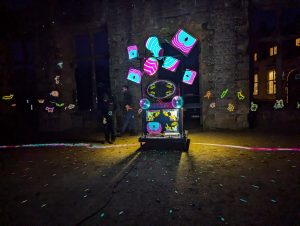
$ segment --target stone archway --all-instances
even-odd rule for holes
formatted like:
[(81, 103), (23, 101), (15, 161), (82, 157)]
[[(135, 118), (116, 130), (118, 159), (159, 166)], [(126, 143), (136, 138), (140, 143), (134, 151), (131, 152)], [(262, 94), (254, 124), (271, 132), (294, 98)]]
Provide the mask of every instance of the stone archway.
[(294, 69), (290, 71), (287, 77), (287, 86), (288, 84), (287, 93), (287, 101), (288, 105), (292, 107), (292, 108), (296, 107), (298, 101), (299, 103), (300, 101), (300, 70), (298, 69)]

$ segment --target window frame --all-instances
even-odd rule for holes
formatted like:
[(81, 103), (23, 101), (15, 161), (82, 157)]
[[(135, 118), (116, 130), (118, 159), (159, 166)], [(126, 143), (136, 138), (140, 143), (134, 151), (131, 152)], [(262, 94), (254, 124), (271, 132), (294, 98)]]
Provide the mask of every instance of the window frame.
[[(275, 95), (277, 93), (276, 78), (276, 70), (274, 69), (270, 69), (269, 71), (268, 69), (267, 80), (267, 94), (270, 95)], [(269, 90), (271, 84), (270, 84), (272, 81), (273, 87), (272, 92), (270, 92), (270, 88)], [(273, 77), (274, 78), (270, 79), (270, 73), (273, 72)]]
[(269, 50), (269, 54), (270, 56), (274, 56), (278, 54), (278, 49), (277, 45), (270, 47)]
[(258, 78), (258, 73), (255, 73), (253, 77), (253, 96), (258, 96), (259, 94), (259, 78), (258, 80), (259, 76)]

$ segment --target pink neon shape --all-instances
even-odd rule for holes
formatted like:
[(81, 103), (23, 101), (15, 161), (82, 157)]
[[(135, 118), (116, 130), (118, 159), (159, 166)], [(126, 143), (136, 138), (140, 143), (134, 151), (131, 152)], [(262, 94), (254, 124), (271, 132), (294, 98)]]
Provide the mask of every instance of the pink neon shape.
[(151, 57), (147, 59), (144, 64), (144, 68), (143, 69), (146, 74), (150, 76), (154, 75), (157, 72), (158, 68), (158, 62), (155, 58)]

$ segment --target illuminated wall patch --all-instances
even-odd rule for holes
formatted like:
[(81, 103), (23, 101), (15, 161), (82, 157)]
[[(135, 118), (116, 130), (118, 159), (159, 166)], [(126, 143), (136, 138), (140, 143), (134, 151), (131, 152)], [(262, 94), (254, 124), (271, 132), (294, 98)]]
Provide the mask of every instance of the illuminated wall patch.
[(183, 83), (185, 83), (191, 85), (192, 85), (197, 74), (197, 72), (189, 69), (186, 69), (185, 74), (184, 72), (183, 81), (182, 79)]
[(212, 95), (211, 91), (209, 89), (209, 92), (208, 90), (204, 96), (204, 98), (210, 99)]
[(57, 65), (60, 69), (63, 69), (63, 62), (61, 61), (62, 62), (58, 62)]
[(55, 79), (55, 82), (57, 85), (60, 84), (60, 76), (55, 76), (54, 81)]
[(142, 76), (142, 72), (139, 70), (131, 68), (131, 70), (130, 68), (127, 76), (127, 79), (138, 84), (142, 83), (141, 82)]
[(162, 67), (173, 72), (175, 72), (179, 64), (180, 60), (177, 59), (173, 57), (168, 56), (166, 57), (165, 57)]
[(138, 47), (135, 45), (131, 45), (133, 46), (128, 46), (127, 49), (129, 61), (130, 60), (138, 57)]
[(154, 75), (157, 72), (158, 68), (158, 62), (155, 58), (151, 57), (147, 59), (144, 63), (144, 67), (143, 69), (146, 74), (150, 76)]
[(244, 100), (245, 99), (245, 95), (241, 92), (243, 91), (239, 91), (238, 93), (237, 91), (237, 96), (239, 100)]
[(229, 112), (233, 112), (235, 110), (235, 106), (231, 103), (229, 103), (227, 109)]
[(11, 95), (2, 96), (2, 99), (5, 100), (11, 100), (14, 96), (14, 94), (9, 94)]
[(53, 113), (54, 109), (54, 107), (46, 107), (45, 110), (49, 113)]
[(42, 104), (46, 101), (44, 99), (38, 99), (38, 103)]
[(146, 42), (146, 47), (151, 53), (152, 51), (153, 56), (155, 57), (159, 57), (163, 56), (163, 50), (160, 45), (159, 42), (158, 38), (154, 36), (150, 37), (149, 37)]
[(227, 87), (227, 89), (222, 91), (221, 96), (222, 100), (226, 95), (227, 97), (229, 90)]
[(179, 50), (181, 52), (185, 55), (188, 55), (196, 43), (197, 41), (197, 39), (192, 36), (182, 29), (179, 29), (175, 35), (172, 39), (171, 42), (172, 46)]
[(216, 103), (215, 102), (211, 102), (213, 103), (210, 103), (210, 108), (215, 108), (216, 107)]
[(148, 122), (147, 125), (147, 132), (150, 134), (160, 134), (162, 130), (162, 127), (160, 123), (158, 122)]
[(56, 90), (54, 90), (50, 92), (50, 95), (54, 97), (59, 97), (59, 92)]
[(285, 106), (284, 105), (283, 99), (279, 99), (281, 100), (276, 100), (276, 101), (273, 107), (275, 109), (281, 109)]
[(250, 110), (254, 112), (257, 111), (258, 107), (258, 104), (255, 104), (252, 100), (251, 103)]

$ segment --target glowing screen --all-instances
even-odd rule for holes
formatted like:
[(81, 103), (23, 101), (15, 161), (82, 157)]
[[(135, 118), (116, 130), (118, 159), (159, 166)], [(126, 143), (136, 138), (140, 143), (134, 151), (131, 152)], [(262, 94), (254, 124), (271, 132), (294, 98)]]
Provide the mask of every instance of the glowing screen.
[(162, 67), (173, 72), (175, 72), (178, 66), (180, 61), (177, 59), (173, 57), (167, 56), (164, 61)]
[(192, 36), (185, 31), (181, 29), (179, 29), (173, 38), (172, 37), (171, 43), (173, 47), (177, 49), (185, 55), (188, 55), (196, 43), (197, 41), (197, 39)]

